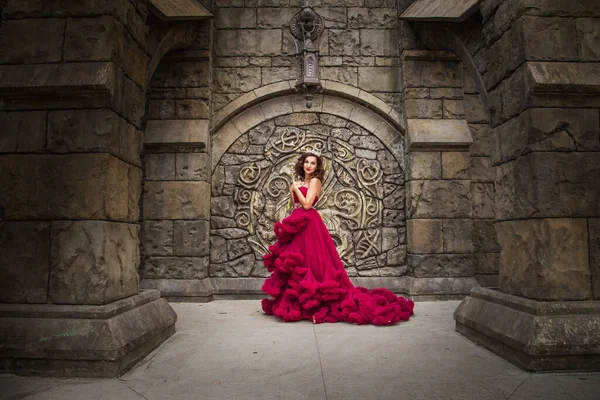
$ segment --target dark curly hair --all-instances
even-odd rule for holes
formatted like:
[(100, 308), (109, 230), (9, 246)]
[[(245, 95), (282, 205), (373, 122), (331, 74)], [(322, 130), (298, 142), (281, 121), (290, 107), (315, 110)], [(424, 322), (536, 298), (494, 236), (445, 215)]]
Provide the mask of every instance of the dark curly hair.
[(301, 179), (305, 179), (305, 174), (303, 166), (304, 162), (307, 157), (312, 156), (316, 157), (317, 161), (317, 166), (315, 171), (313, 172), (312, 177), (316, 178), (323, 182), (324, 178), (324, 167), (322, 158), (313, 153), (307, 152), (301, 155), (298, 159), (294, 167), (294, 171), (295, 175)]

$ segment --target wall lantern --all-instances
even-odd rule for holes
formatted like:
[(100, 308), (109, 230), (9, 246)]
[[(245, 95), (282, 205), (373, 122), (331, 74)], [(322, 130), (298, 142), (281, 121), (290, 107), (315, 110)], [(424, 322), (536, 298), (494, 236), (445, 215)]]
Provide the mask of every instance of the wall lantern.
[(314, 93), (322, 89), (319, 76), (318, 40), (324, 29), (324, 25), (322, 17), (309, 5), (310, 1), (307, 1), (305, 7), (293, 16), (290, 23), (290, 30), (296, 45), (297, 68), (298, 77), (296, 81), (295, 87), (298, 92), (302, 93), (306, 101), (306, 107), (311, 109)]

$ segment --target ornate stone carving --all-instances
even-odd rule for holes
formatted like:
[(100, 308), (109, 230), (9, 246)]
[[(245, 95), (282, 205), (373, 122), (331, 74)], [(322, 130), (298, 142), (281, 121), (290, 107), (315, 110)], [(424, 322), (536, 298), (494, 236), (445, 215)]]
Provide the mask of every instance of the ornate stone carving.
[[(213, 184), (213, 194), (234, 203), (235, 207), (231, 220), (238, 228), (248, 232), (247, 242), (259, 262), (274, 241), (273, 224), (288, 215), (292, 208), (288, 187), (296, 178), (293, 174), (293, 166), (299, 154), (308, 150), (320, 150), (323, 155), (326, 173), (321, 196), (316, 206), (324, 220), (335, 242), (341, 257), (350, 274), (361, 275), (361, 271), (394, 266), (394, 259), (405, 263), (404, 206), (404, 179), (401, 165), (374, 135), (364, 130), (360, 140), (348, 129), (339, 127), (341, 121), (349, 126), (353, 124), (321, 113), (318, 117), (321, 124), (305, 126), (292, 126), (285, 124), (272, 129), (263, 129), (259, 126), (241, 136), (224, 155), (217, 166), (217, 170), (224, 168), (225, 184)], [(264, 152), (261, 159), (247, 159), (248, 148), (239, 144), (247, 141), (260, 131), (267, 132), (270, 136), (265, 141)], [(396, 215), (402, 217), (393, 228), (385, 228), (385, 215)], [(384, 234), (398, 235), (395, 247), (382, 246)], [(213, 263), (210, 269), (221, 276), (230, 276)], [(263, 273), (260, 267), (248, 273), (258, 277)], [(220, 235), (213, 224), (212, 235)], [(394, 252), (394, 257), (388, 257), (388, 251)], [(273, 126), (272, 120), (262, 124)], [(390, 160), (397, 165), (390, 169)], [(369, 271), (370, 276), (376, 275), (375, 271)], [(398, 252), (404, 253), (399, 258)]]

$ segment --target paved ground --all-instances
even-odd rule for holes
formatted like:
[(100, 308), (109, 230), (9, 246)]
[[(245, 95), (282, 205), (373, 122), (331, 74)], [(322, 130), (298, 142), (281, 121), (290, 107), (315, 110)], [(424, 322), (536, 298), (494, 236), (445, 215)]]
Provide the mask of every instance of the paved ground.
[(519, 400), (554, 399), (600, 400), (600, 373), (578, 374), (529, 374), (470, 342), (454, 332), (452, 314), (459, 302), (423, 302), (416, 305), (416, 315), (408, 322), (391, 327), (357, 326), (342, 323), (315, 325), (309, 322), (286, 324), (262, 314), (258, 301), (217, 301), (206, 304), (172, 304), (179, 316), (175, 335), (120, 379), (105, 380), (29, 378), (0, 374), (0, 400), (65, 399), (241, 399), (315, 399), (341, 400), (360, 399), (409, 399), (413, 400), (456, 399), (482, 400), (503, 399)]

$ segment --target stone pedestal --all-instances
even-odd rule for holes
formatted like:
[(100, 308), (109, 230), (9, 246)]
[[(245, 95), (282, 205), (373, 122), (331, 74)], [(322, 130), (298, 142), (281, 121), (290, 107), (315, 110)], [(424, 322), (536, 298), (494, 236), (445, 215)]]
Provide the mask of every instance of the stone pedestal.
[(78, 377), (114, 377), (123, 373), (173, 334), (175, 330), (176, 314), (157, 290), (146, 290), (136, 295), (104, 305), (0, 304), (0, 372)]
[(532, 300), (503, 293), (499, 291), (483, 288), (474, 288), (469, 297), (464, 300), (454, 313), (457, 331), (477, 343), (491, 350), (524, 369), (531, 371), (577, 370), (600, 370), (600, 345), (598, 340), (600, 329), (600, 301), (553, 301), (547, 302)]

